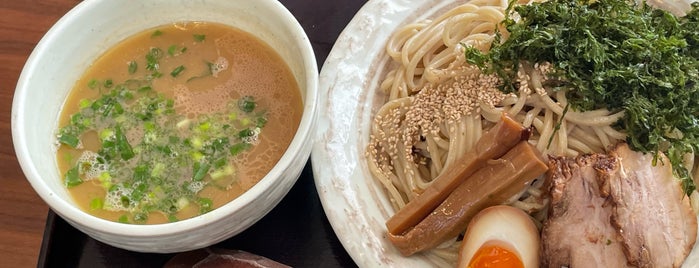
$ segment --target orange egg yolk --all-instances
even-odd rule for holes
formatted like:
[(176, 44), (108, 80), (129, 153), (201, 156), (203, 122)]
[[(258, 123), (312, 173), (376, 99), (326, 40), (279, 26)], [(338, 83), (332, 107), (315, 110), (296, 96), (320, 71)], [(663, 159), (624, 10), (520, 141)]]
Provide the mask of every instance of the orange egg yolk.
[(523, 263), (517, 255), (513, 252), (497, 245), (484, 245), (476, 252), (469, 263), (468, 268), (522, 268), (524, 267)]

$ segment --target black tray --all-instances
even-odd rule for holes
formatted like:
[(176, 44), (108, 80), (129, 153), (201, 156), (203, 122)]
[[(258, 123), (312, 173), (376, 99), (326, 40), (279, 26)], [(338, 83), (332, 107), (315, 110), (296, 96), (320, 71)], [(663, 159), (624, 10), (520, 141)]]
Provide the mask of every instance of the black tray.
[[(263, 256), (294, 267), (357, 267), (342, 246), (331, 227), (322, 208), (314, 183), (311, 165), (309, 160), (298, 180), (285, 198), (269, 214), (245, 231), (212, 247), (230, 249), (239, 249)], [(37, 267), (160, 267), (176, 254), (158, 254), (133, 252), (113, 247), (95, 240), (74, 228), (52, 211), (49, 211)], [(310, 39), (320, 68), (340, 33), (366, 0), (281, 0), (302, 25)]]

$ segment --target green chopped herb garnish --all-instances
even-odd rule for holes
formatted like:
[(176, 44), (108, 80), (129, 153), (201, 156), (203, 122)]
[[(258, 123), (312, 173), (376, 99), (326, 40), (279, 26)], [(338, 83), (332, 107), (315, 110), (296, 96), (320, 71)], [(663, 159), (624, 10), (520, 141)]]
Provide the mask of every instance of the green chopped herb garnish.
[(213, 208), (213, 202), (211, 199), (207, 198), (199, 198), (198, 200), (198, 204), (200, 208), (200, 213), (203, 214), (208, 212), (212, 210)]
[(133, 74), (137, 72), (138, 66), (136, 61), (130, 61), (128, 64), (128, 72), (129, 74)]
[(255, 108), (256, 107), (256, 103), (253, 97), (251, 96), (243, 96), (238, 102), (239, 109), (247, 113), (248, 113), (252, 112)]
[(91, 79), (88, 83), (87, 85), (90, 89), (94, 89), (97, 88), (99, 82), (95, 79)]
[(174, 45), (169, 46), (168, 49), (168, 54), (171, 56), (177, 56), (187, 51), (187, 48), (182, 46), (176, 45), (172, 44)]
[(151, 37), (157, 37), (163, 35), (163, 32), (159, 30), (154, 31), (151, 35)]
[(79, 171), (78, 166), (76, 166), (68, 170), (65, 176), (64, 181), (65, 186), (70, 188), (81, 184), (84, 181), (80, 178), (79, 173)]
[(132, 148), (127, 139), (125, 134), (120, 126), (117, 126), (115, 130), (116, 144), (117, 147), (123, 160), (128, 160), (134, 157), (135, 154)]
[(182, 65), (181, 65), (177, 67), (170, 73), (172, 77), (177, 77), (181, 72), (185, 70), (185, 67)]
[(76, 148), (78, 145), (80, 141), (78, 137), (70, 133), (64, 133), (59, 135), (59, 142), (60, 142), (69, 146), (73, 148)]
[(230, 147), (230, 154), (233, 156), (235, 156), (246, 150), (252, 146), (248, 143), (238, 143)]
[(90, 205), (90, 209), (93, 210), (99, 210), (103, 208), (104, 204), (104, 200), (101, 198), (95, 198), (91, 200)]
[(195, 181), (199, 181), (203, 179), (206, 174), (208, 174), (209, 168), (210, 170), (210, 165), (207, 163), (195, 162), (194, 165), (194, 174), (192, 178)]
[(171, 214), (169, 214), (168, 217), (167, 216), (169, 222), (176, 222), (180, 220), (175, 216), (176, 215)]
[(145, 57), (146, 59), (146, 69), (152, 71), (157, 71), (159, 68), (159, 63), (160, 59), (164, 56), (163, 52), (160, 48), (154, 47), (149, 50)]
[(202, 34), (194, 34), (193, 37), (196, 42), (203, 42), (205, 40), (206, 36)]

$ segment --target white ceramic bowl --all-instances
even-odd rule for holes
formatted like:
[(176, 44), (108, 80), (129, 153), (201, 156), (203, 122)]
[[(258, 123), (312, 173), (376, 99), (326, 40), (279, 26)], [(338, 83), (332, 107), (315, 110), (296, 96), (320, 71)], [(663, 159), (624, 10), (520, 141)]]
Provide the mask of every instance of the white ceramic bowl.
[[(182, 0), (89, 0), (81, 3), (59, 20), (46, 34), (31, 54), (18, 81), (12, 108), (12, 134), (17, 157), (28, 180), (39, 195), (55, 212), (72, 225), (95, 239), (114, 246), (134, 251), (163, 253), (184, 251), (209, 246), (239, 233), (256, 222), (272, 209), (286, 194), (296, 181), (308, 159), (317, 103), (317, 87), (318, 73), (315, 56), (307, 36), (301, 26), (284, 6), (275, 0), (202, 0), (198, 1)], [(304, 110), (299, 128), (289, 147), (277, 164), (258, 184), (238, 198), (221, 207), (201, 216), (177, 222), (157, 225), (134, 225), (117, 223), (91, 216), (78, 208), (64, 187), (57, 168), (55, 138), (58, 118), (64, 101), (75, 82), (83, 73), (88, 65), (106, 50), (125, 38), (146, 29), (179, 21), (208, 21), (230, 25), (251, 33), (275, 48), (290, 67), (301, 89), (304, 105)]]

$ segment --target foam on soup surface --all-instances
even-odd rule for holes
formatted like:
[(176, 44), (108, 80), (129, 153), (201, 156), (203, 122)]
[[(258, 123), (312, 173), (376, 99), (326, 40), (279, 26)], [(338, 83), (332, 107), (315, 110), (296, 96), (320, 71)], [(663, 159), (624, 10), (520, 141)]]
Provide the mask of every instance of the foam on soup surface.
[(64, 106), (60, 119), (57, 137), (60, 145), (57, 157), (64, 183), (80, 207), (89, 213), (105, 219), (127, 223), (154, 224), (180, 220), (206, 213), (234, 199), (257, 183), (277, 162), (290, 143), (298, 127), (302, 112), (302, 102), (298, 86), (289, 68), (273, 49), (249, 33), (220, 24), (199, 22), (187, 22), (158, 27), (128, 38), (109, 50), (91, 65), (72, 90)]

